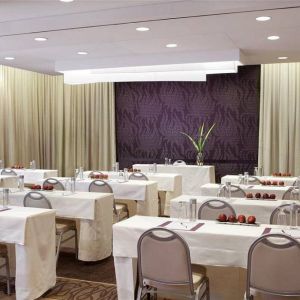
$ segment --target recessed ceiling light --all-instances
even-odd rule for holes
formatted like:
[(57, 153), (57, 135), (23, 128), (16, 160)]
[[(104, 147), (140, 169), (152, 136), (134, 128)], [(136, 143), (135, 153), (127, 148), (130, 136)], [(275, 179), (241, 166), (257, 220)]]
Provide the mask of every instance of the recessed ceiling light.
[(78, 52), (77, 53), (77, 54), (82, 55), (87, 55), (89, 53), (85, 51), (80, 51)]
[(166, 47), (169, 48), (174, 48), (178, 46), (178, 45), (174, 43), (169, 43), (171, 44), (167, 44)]
[(285, 56), (281, 56), (277, 58), (280, 60), (285, 60), (289, 58)]
[(272, 18), (268, 16), (259, 16), (261, 17), (257, 17), (256, 20), (260, 22), (263, 22), (268, 21)]
[(4, 57), (5, 60), (14, 60), (16, 58), (12, 57)]
[(62, 2), (66, 2), (66, 3), (75, 1), (73, 0), (59, 0)]
[(271, 40), (277, 40), (281, 37), (277, 36), (269, 36), (268, 39)]
[(151, 29), (147, 27), (137, 27), (136, 30), (142, 32), (148, 31)]
[(38, 37), (34, 38), (35, 41), (39, 41), (40, 42), (49, 40), (47, 38), (43, 37)]

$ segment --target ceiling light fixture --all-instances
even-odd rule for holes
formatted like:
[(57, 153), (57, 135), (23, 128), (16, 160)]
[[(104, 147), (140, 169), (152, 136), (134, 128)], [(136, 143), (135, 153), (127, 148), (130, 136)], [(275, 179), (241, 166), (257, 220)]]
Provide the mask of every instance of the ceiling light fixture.
[(34, 40), (40, 42), (47, 41), (48, 39), (44, 37), (37, 37), (35, 38), (34, 39)]
[(169, 48), (176, 48), (178, 45), (174, 43), (169, 43), (171, 44), (167, 44), (166, 47)]
[(5, 60), (14, 60), (16, 58), (12, 57), (4, 57)]
[(137, 27), (136, 30), (141, 32), (145, 32), (150, 30), (150, 28), (146, 27)]
[(272, 18), (268, 16), (259, 16), (261, 17), (257, 17), (256, 20), (260, 22), (263, 22), (268, 21)]
[(79, 55), (86, 55), (89, 53), (85, 51), (80, 51), (76, 53)]
[(280, 60), (285, 60), (289, 58), (285, 56), (281, 56), (277, 58)]
[(270, 36), (269, 35), (268, 40), (277, 40), (281, 37), (277, 36)]

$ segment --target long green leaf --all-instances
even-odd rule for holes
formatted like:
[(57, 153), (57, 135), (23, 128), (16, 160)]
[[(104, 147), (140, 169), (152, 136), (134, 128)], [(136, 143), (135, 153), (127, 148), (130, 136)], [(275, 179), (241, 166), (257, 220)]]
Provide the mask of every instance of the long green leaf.
[(204, 148), (204, 146), (206, 142), (206, 141), (210, 134), (212, 130), (216, 124), (214, 123), (211, 127), (206, 134), (204, 139), (202, 143), (202, 148)]
[(189, 139), (192, 143), (194, 147), (195, 147), (198, 152), (199, 150), (198, 145), (197, 144), (193, 138), (187, 134), (183, 132), (179, 132), (182, 134), (189, 138)]
[(200, 126), (198, 130), (199, 134), (198, 143), (198, 149), (201, 150), (202, 150), (202, 143), (203, 133), (205, 125), (204, 121), (202, 125), (203, 126)]

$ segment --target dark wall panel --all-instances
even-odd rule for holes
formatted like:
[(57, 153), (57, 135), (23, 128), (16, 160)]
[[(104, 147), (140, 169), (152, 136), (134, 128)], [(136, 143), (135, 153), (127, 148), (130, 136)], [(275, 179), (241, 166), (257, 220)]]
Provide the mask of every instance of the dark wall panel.
[(204, 121), (208, 124), (216, 123), (216, 127), (208, 141), (205, 152), (205, 163), (216, 165), (216, 174), (218, 178), (228, 173), (232, 174), (247, 171), (252, 172), (254, 167), (257, 163), (258, 151), (259, 103), (260, 66), (240, 66), (238, 74), (228, 74), (208, 75), (206, 82), (150, 82), (116, 83), (115, 87), (116, 99), (117, 139), (117, 155), (121, 168), (137, 163), (143, 163), (163, 162), (165, 157), (170, 157), (174, 160), (182, 159), (191, 164), (195, 162), (196, 152), (188, 140), (178, 132), (183, 131), (196, 136), (198, 125)]

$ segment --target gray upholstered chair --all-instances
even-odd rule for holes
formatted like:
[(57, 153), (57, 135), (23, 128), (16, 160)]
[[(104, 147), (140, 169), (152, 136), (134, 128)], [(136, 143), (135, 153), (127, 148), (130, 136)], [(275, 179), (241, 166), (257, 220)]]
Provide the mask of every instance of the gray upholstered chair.
[[(89, 192), (108, 193), (112, 193), (113, 195), (113, 191), (110, 185), (106, 182), (102, 180), (98, 180), (98, 179), (92, 181), (89, 186)], [(117, 219), (117, 222), (121, 221), (122, 219), (129, 218), (129, 210), (127, 204), (121, 203), (117, 203), (114, 198), (113, 205), (113, 211)], [(122, 217), (122, 214), (125, 213), (125, 216)]]
[(280, 234), (268, 234), (260, 237), (251, 245), (248, 254), (247, 278), (246, 293), (246, 300), (254, 300), (253, 293), (259, 292), (258, 293), (274, 297), (279, 296), (287, 296), (287, 299), (291, 299), (291, 295), (295, 297), (300, 296), (300, 276), (299, 272), (300, 268), (300, 242), (288, 235)]
[(65, 188), (63, 184), (58, 180), (54, 178), (47, 178), (45, 181), (44, 179), (43, 186), (45, 185), (49, 185), (53, 186), (53, 189), (57, 190), (61, 190), (61, 191), (65, 190)]
[[(56, 235), (58, 236), (58, 240), (56, 254), (56, 264), (57, 262), (59, 257), (59, 253), (61, 244), (74, 237), (75, 237), (75, 244), (76, 258), (78, 258), (78, 239), (77, 232), (76, 223), (74, 220), (66, 219), (58, 218), (60, 219), (56, 219)], [(23, 202), (24, 207), (34, 207), (39, 208), (52, 209), (52, 206), (50, 202), (44, 195), (39, 192), (30, 192), (25, 195)], [(74, 236), (68, 237), (67, 239), (63, 240), (63, 235), (69, 231), (73, 231), (75, 232)]]
[(290, 187), (283, 195), (282, 199), (285, 200), (299, 200), (299, 189), (294, 187)]
[(17, 174), (14, 170), (7, 168), (5, 170), (4, 168), (1, 172), (1, 175), (4, 175), (17, 176)]
[(186, 165), (186, 162), (182, 160), (176, 160), (173, 164), (174, 166), (178, 166), (183, 165), (183, 166)]
[(234, 209), (230, 204), (225, 201), (217, 199), (210, 199), (206, 201), (200, 206), (200, 207), (198, 211), (198, 219), (209, 220), (216, 220), (220, 214), (224, 213), (228, 216), (232, 215), (236, 216), (236, 213)]
[(144, 174), (140, 172), (135, 172), (131, 174), (130, 173), (129, 180), (149, 180), (147, 176)]
[[(291, 209), (291, 204), (283, 204), (285, 205), (281, 205), (274, 209), (270, 217), (270, 224), (272, 224), (285, 225), (290, 224), (290, 220), (291, 214), (290, 215)], [(283, 212), (285, 215), (286, 224), (282, 224), (278, 223), (278, 216), (280, 212)], [(300, 226), (300, 204), (296, 204), (296, 208), (298, 212), (298, 216), (297, 221), (298, 222), (297, 226)], [(296, 225), (295, 223), (294, 225)]]
[(192, 273), (190, 254), (188, 246), (184, 239), (176, 233), (170, 230), (162, 228), (153, 228), (143, 233), (139, 239), (137, 247), (138, 255), (138, 269), (139, 283), (137, 299), (142, 299), (145, 294), (155, 294), (165, 292), (169, 294), (172, 293), (183, 298), (192, 299), (209, 299), (209, 282), (205, 274), (199, 273)]
[[(231, 197), (240, 198), (245, 198), (246, 196), (246, 192), (240, 187), (236, 185), (231, 185)], [(225, 197), (226, 186), (223, 186), (219, 192), (219, 194), (221, 197)]]
[(6, 278), (7, 290), (7, 294), (9, 295), (11, 294), (11, 290), (10, 281), (11, 280), (10, 275), (10, 268), (9, 263), (8, 252), (7, 245), (2, 243), (0, 243), (0, 258), (4, 259), (5, 263), (4, 264), (0, 266), (0, 268), (5, 267), (6, 271)]

